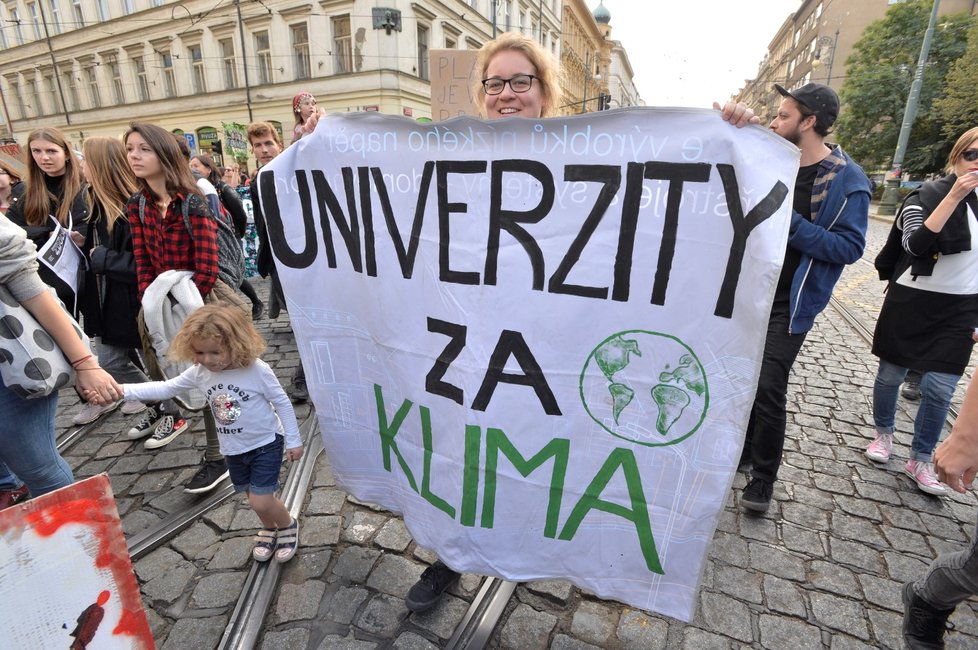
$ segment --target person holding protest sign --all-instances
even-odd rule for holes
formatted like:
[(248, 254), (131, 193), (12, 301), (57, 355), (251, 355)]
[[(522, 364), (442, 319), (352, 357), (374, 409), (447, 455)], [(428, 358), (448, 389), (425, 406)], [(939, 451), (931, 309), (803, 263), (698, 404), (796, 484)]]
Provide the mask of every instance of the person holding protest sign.
[[(922, 578), (906, 583), (901, 590), (904, 607), (903, 634), (907, 647), (915, 649), (943, 648), (948, 619), (958, 605), (971, 596), (978, 595), (978, 530), (968, 548), (962, 551), (942, 553), (931, 563)], [(972, 484), (978, 471), (978, 380), (973, 378), (968, 387), (960, 412), (949, 437), (938, 446), (934, 455), (934, 463), (938, 479), (963, 495)]]
[[(491, 120), (515, 116), (536, 119), (557, 116), (560, 91), (556, 65), (549, 53), (533, 40), (519, 33), (507, 32), (488, 42), (480, 49), (475, 68), (479, 82), (472, 95), (481, 97), (480, 112), (483, 117)], [(407, 609), (416, 612), (426, 611), (437, 603), (446, 589), (457, 581), (460, 574), (438, 560), (422, 572), (418, 582), (410, 588), (406, 600)], [(737, 127), (758, 123), (759, 119), (744, 104), (729, 102), (722, 107), (714, 102), (714, 108), (721, 111), (722, 119)], [(313, 122), (319, 117), (314, 115), (309, 121)]]
[(872, 351), (880, 360), (873, 392), (873, 414), (876, 436), (865, 452), (869, 459), (880, 464), (890, 460), (898, 392), (909, 367), (923, 372), (910, 457), (903, 470), (924, 493), (941, 496), (947, 492), (931, 469), (931, 456), (941, 434), (955, 387), (968, 364), (978, 330), (978, 248), (974, 223), (978, 210), (978, 126), (960, 136), (951, 150), (945, 170), (949, 174), (940, 180), (926, 182), (905, 199), (886, 245), (877, 258), (876, 267), (889, 282), (875, 331)]
[[(192, 280), (204, 301), (226, 300), (245, 309), (233, 289), (218, 278), (218, 225), (196, 183), (175, 136), (157, 125), (134, 122), (124, 136), (128, 161), (137, 179), (139, 192), (127, 202), (127, 215), (132, 231), (137, 277), (137, 289), (140, 299), (159, 274), (169, 270), (193, 270)], [(185, 493), (201, 493), (209, 491), (229, 474), (220, 449), (213, 415), (206, 408), (203, 412), (207, 445), (201, 467), (185, 487)], [(159, 426), (144, 445), (151, 449), (165, 446), (189, 426), (184, 419), (167, 416), (171, 430), (162, 433)], [(144, 339), (144, 349), (149, 354), (154, 352)]]
[(23, 228), (38, 249), (39, 275), (46, 284), (53, 287), (71, 314), (77, 318), (83, 278), (83, 257), (80, 248), (87, 233), (89, 209), (79, 161), (61, 130), (50, 126), (33, 130), (28, 137), (29, 160), (27, 168), (26, 189), (21, 197), (14, 196), (6, 217)]
[(766, 338), (756, 396), (751, 412), (740, 463), (742, 468), (750, 464), (751, 479), (740, 497), (741, 506), (752, 512), (765, 512), (769, 508), (782, 457), (786, 432), (786, 405), (789, 374), (815, 318), (826, 306), (845, 265), (856, 262), (864, 251), (870, 196), (870, 182), (860, 167), (837, 145), (826, 144), (825, 140), (839, 113), (839, 98), (834, 90), (822, 84), (810, 83), (790, 92), (776, 83), (775, 88), (784, 97), (769, 128), (801, 150), (800, 166), (796, 180), (788, 239), (783, 266), (776, 288)]

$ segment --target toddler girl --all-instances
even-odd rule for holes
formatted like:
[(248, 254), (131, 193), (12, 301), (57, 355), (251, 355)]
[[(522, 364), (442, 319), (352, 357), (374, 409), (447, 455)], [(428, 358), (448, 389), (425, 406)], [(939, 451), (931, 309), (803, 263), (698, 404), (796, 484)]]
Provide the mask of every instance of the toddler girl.
[(293, 143), (297, 141), (307, 133), (306, 123), (312, 115), (316, 114), (316, 98), (310, 93), (302, 90), (293, 97), (293, 112), (295, 120), (293, 132)]
[[(253, 554), (255, 561), (264, 562), (273, 558), (282, 563), (292, 558), (298, 546), (298, 522), (293, 519), (281, 500), (275, 497), (284, 446), (286, 458), (291, 461), (300, 460), (303, 451), (296, 418), (290, 401), (270, 367), (259, 358), (265, 348), (265, 342), (241, 309), (222, 303), (203, 306), (188, 316), (170, 346), (169, 355), (177, 359), (196, 363), (178, 376), (167, 381), (124, 385), (125, 399), (145, 401), (164, 400), (191, 389), (197, 389), (204, 393), (217, 424), (218, 440), (236, 491), (248, 491), (249, 502), (265, 527), (257, 532)], [(87, 392), (86, 398), (98, 400), (96, 395)]]

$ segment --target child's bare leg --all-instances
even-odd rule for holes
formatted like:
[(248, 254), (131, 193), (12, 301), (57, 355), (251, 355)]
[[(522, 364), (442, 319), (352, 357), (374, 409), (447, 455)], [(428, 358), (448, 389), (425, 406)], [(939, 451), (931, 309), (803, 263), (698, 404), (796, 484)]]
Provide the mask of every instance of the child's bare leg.
[(249, 493), (249, 503), (258, 516), (265, 528), (284, 528), (290, 525), (292, 521), (291, 515), (285, 507), (283, 502), (272, 494), (260, 495)]

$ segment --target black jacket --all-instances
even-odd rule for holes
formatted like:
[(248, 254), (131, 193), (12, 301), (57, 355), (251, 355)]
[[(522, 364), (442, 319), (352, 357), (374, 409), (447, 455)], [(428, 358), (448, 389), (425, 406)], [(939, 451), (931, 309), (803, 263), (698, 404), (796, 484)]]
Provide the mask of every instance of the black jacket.
[(236, 191), (224, 182), (219, 182), (217, 188), (221, 203), (231, 216), (235, 231), (238, 238), (244, 237), (247, 227), (247, 213)]
[(89, 257), (90, 269), (86, 275), (86, 290), (83, 294), (81, 307), (84, 318), (84, 329), (89, 336), (100, 336), (104, 343), (120, 347), (139, 348), (141, 344), (136, 325), (136, 319), (140, 306), (137, 292), (136, 269), (130, 225), (124, 216), (117, 219), (110, 234), (107, 228), (106, 219), (102, 218), (100, 205), (95, 204), (83, 249)]
[[(19, 194), (12, 196), (11, 204), (6, 216), (13, 222), (25, 230), (28, 236), (39, 250), (45, 245), (54, 229), (53, 223), (49, 220), (39, 226), (27, 225), (23, 210), (23, 199), (24, 191)], [(74, 231), (86, 236), (88, 228), (89, 206), (86, 195), (88, 185), (84, 183), (73, 199), (70, 209)], [(68, 286), (63, 282), (44, 264), (39, 264), (38, 273), (44, 282), (55, 289), (60, 299), (71, 313), (75, 297)], [(79, 305), (84, 291), (84, 285), (80, 280), (79, 287)], [(51, 206), (51, 214), (55, 214), (58, 206), (53, 200)], [(55, 189), (55, 184), (49, 182), (49, 188)], [(25, 188), (27, 183), (21, 183)], [(44, 179), (49, 181), (50, 177)]]

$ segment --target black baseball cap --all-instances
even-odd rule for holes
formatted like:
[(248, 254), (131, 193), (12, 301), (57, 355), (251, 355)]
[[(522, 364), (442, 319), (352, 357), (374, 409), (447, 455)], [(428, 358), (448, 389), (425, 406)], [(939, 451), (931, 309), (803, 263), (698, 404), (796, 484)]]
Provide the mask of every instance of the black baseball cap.
[(832, 126), (838, 117), (840, 106), (839, 96), (831, 87), (816, 83), (808, 83), (793, 91), (789, 91), (779, 84), (774, 85), (776, 90), (784, 97), (790, 97), (816, 115), (818, 124), (828, 127)]

